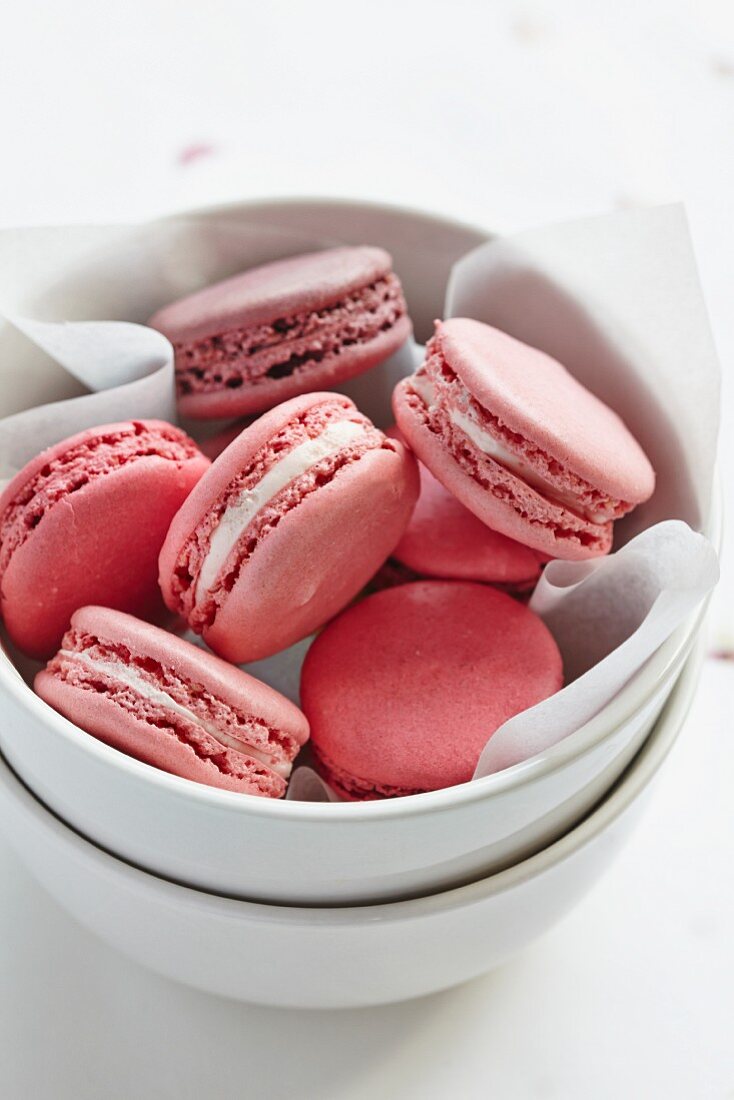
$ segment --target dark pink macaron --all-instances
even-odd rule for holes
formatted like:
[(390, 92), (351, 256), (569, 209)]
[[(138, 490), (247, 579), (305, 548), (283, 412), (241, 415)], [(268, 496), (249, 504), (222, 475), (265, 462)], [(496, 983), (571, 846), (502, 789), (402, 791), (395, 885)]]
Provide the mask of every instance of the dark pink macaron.
[(309, 634), (341, 609), (357, 594), (397, 543), (408, 522), (419, 492), (417, 461), (402, 443), (387, 438), (344, 396), (322, 393), (295, 398), (273, 409), (240, 434), (217, 459), (173, 520), (160, 556), (160, 583), (168, 607), (181, 614), (218, 654), (239, 663), (267, 657)]
[(402, 796), (438, 789), (470, 780), (484, 745), (499, 726), (517, 713), (541, 701), (562, 687), (562, 664), (557, 645), (544, 623), (523, 604), (487, 585), (454, 581), (421, 581), (377, 593), (348, 609), (325, 628), (310, 647), (302, 670), (301, 703), (310, 724), (313, 750), (319, 771), (336, 792), (346, 799), (362, 800)]
[(648, 458), (619, 417), (571, 376), (557, 360), (485, 324), (464, 318), (439, 323), (427, 346), (425, 362), (417, 372), (397, 385), (393, 401), (398, 426), (420, 459), (452, 494), (489, 527), (551, 557), (579, 560), (607, 553), (612, 546), (613, 522), (650, 497), (656, 480)]
[(12, 641), (29, 656), (47, 658), (58, 646), (74, 610), (89, 603), (100, 603), (148, 617), (164, 612), (157, 581), (157, 558), (172, 518), (210, 463), (182, 431), (165, 422), (149, 420), (99, 426), (70, 437), (39, 454), (12, 479), (0, 498), (0, 588), (3, 618)]
[(293, 760), (308, 737), (308, 723), (300, 710), (277, 692), (237, 668), (175, 636), (121, 612), (98, 607), (85, 607), (75, 613), (58, 653), (35, 678), (35, 691), (51, 706), (87, 732), (128, 755), (180, 777), (230, 791), (276, 798), (284, 795)]
[[(453, 496), (431, 473), (423, 463), (419, 463), (421, 487), (419, 498), (406, 531), (391, 556), (403, 569), (394, 569), (386, 574), (386, 583), (403, 583), (408, 579), (431, 578), (470, 580), (497, 585), (509, 591), (520, 593), (532, 588), (537, 581), (547, 557), (489, 528)], [(401, 437), (395, 428), (387, 433), (396, 438)]]
[(393, 354), (410, 335), (411, 325), (399, 279), (393, 274), (391, 256), (379, 247), (339, 247), (266, 264), (197, 292), (156, 312), (148, 323), (168, 337), (174, 345), (180, 411), (191, 418), (235, 417), (260, 412), (296, 395), (332, 387), (375, 366)]

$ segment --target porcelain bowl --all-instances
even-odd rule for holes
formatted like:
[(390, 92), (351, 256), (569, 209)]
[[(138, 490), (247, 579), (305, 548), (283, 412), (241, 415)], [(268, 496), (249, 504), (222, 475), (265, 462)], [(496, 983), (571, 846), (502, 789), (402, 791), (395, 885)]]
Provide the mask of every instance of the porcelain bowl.
[[(440, 791), (393, 800), (337, 805), (267, 800), (220, 791), (179, 779), (129, 758), (89, 736), (49, 708), (27, 687), (34, 668), (0, 653), (0, 747), (11, 766), (40, 799), (73, 828), (129, 862), (171, 880), (234, 897), (285, 904), (323, 906), (367, 903), (418, 896), (457, 886), (515, 863), (552, 842), (579, 821), (615, 782), (638, 751), (665, 702), (701, 627), (701, 612), (681, 627), (592, 721), (551, 750), (494, 776)], [(235, 243), (241, 231), (251, 248), (253, 233), (290, 234), (288, 247), (301, 238), (380, 243), (393, 252), (420, 340), (441, 311), (444, 288), (452, 263), (490, 234), (437, 216), (355, 202), (292, 201), (249, 203), (157, 222), (130, 238), (113, 233), (104, 245), (64, 263), (54, 256), (39, 266), (36, 284), (18, 290), (18, 309), (41, 316), (144, 319), (159, 302), (160, 285), (219, 276), (238, 267)], [(5, 387), (0, 400), (18, 407), (36, 401), (46, 366), (18, 344), (9, 357), (6, 331), (0, 333), (0, 352), (17, 370), (12, 387)], [(202, 227), (213, 221), (222, 226), (217, 248), (207, 253)], [(260, 662), (257, 673), (279, 686), (276, 663)], [(58, 370), (44, 384), (63, 396), (64, 378)], [(718, 514), (714, 514), (708, 534), (717, 539)]]
[(375, 1005), (426, 994), (463, 982), (499, 965), (546, 931), (574, 906), (602, 874), (632, 832), (649, 797), (651, 784), (681, 729), (699, 674), (695, 654), (687, 665), (645, 745), (613, 790), (584, 821), (542, 852), (503, 871), (460, 888), (409, 901), (360, 907), (300, 908), (259, 904), (215, 896), (177, 885), (141, 871), (104, 852), (63, 824), (28, 791), (0, 757), (0, 825), (22, 860), (53, 897), (89, 929), (134, 960), (170, 978), (212, 993), (261, 1004), (305, 1008), (330, 1008)]

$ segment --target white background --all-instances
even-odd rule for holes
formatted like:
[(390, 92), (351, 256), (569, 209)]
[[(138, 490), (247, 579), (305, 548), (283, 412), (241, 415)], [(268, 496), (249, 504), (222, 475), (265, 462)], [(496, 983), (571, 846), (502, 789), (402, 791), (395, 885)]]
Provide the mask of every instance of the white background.
[[(685, 199), (724, 372), (722, 471), (730, 507), (734, 474), (734, 13), (731, 2), (668, 0), (450, 3), (327, 3), (161, 0), (118, 2), (10, 0), (0, 26), (0, 225), (135, 219), (195, 204), (258, 195), (349, 195), (407, 203), (505, 230), (643, 203)], [(335, 1014), (279, 1013), (208, 999), (145, 974), (88, 937), (47, 901), (0, 841), (0, 1091), (8, 1100), (146, 1097), (398, 1097), (721, 1098), (734, 1096), (734, 845), (731, 806), (734, 777), (731, 712), (734, 683), (734, 570), (728, 550), (710, 648), (731, 658), (707, 660), (695, 709), (638, 836), (594, 894), (547, 939), (498, 973), (451, 992), (405, 1006)]]

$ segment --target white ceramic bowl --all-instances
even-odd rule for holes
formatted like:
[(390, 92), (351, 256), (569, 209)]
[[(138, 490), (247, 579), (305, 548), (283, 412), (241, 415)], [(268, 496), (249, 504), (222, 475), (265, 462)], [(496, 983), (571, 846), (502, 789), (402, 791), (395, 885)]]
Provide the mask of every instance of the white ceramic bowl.
[[(700, 627), (700, 614), (679, 630), (596, 718), (552, 750), (494, 776), (441, 791), (390, 801), (340, 805), (275, 802), (214, 790), (163, 773), (119, 753), (77, 729), (34, 696), (5, 655), (0, 655), (1, 748), (12, 767), (56, 814), (107, 850), (169, 879), (234, 897), (301, 905), (351, 904), (417, 896), (469, 882), (538, 851), (580, 820), (617, 779), (642, 744), (673, 685)], [(193, 252), (210, 280), (238, 266), (233, 232), (227, 231), (228, 249), (202, 256), (201, 222), (225, 216), (228, 227), (278, 224), (291, 232), (385, 245), (394, 255), (420, 339), (441, 310), (444, 287), (452, 262), (489, 235), (438, 217), (366, 204), (295, 201), (245, 204), (198, 215), (189, 240), (179, 222), (158, 222), (132, 246), (114, 243), (67, 271), (62, 265), (38, 271), (38, 284), (22, 290), (25, 310), (63, 315), (74, 286), (75, 316), (144, 318), (158, 302), (151, 299), (154, 287)], [(17, 374), (11, 400), (21, 404), (29, 377), (38, 387), (38, 365), (16, 346)], [(170, 261), (171, 232), (180, 263)], [(717, 539), (718, 515), (708, 532)], [(267, 680), (267, 661), (259, 669)]]
[(136, 869), (108, 855), (63, 825), (28, 792), (0, 758), (0, 825), (25, 863), (56, 900), (91, 930), (144, 966), (206, 991), (268, 1005), (328, 1008), (381, 1004), (437, 991), (488, 971), (531, 942), (570, 910), (601, 875), (636, 825), (654, 777), (677, 736), (695, 689), (698, 670), (692, 657), (647, 742), (613, 792), (582, 823), (546, 850), (504, 871), (461, 888), (415, 900), (375, 906), (327, 909), (268, 906), (213, 896), (170, 883)]

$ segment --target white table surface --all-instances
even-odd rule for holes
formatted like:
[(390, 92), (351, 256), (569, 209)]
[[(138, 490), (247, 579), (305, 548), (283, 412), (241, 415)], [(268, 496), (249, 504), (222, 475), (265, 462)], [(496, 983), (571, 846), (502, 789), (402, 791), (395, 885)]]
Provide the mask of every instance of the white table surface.
[[(455, 3), (373, 3), (357, 7), (337, 2), (134, 0), (121, 4), (9, 0), (0, 31), (0, 225), (125, 220), (212, 201), (271, 194), (356, 195), (418, 205), (505, 230), (642, 203), (685, 199), (724, 370), (722, 469), (725, 486), (734, 485), (734, 282), (734, 12), (727, 1), (685, 0)], [(734, 740), (732, 736), (734, 660), (708, 659), (693, 711), (637, 836), (596, 891), (548, 937), (497, 973), (450, 992), (397, 1007), (316, 1015), (262, 1010), (202, 996), (145, 973), (91, 938), (46, 899), (0, 839), (0, 1094), (9, 1100), (111, 1100), (133, 1097), (411, 1097), (722, 1098), (734, 1096)], [(714, 614), (712, 649), (731, 653), (734, 642), (734, 571), (730, 545)]]

